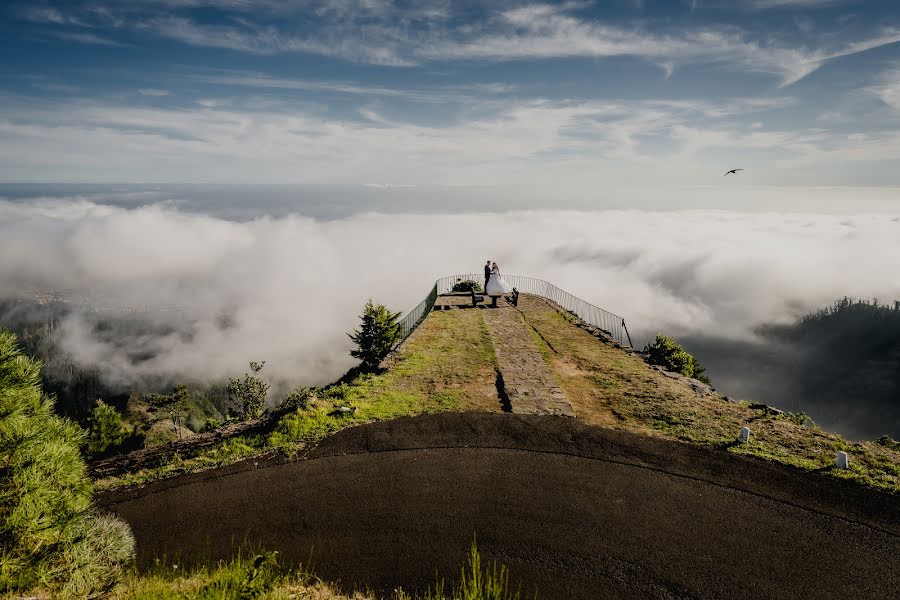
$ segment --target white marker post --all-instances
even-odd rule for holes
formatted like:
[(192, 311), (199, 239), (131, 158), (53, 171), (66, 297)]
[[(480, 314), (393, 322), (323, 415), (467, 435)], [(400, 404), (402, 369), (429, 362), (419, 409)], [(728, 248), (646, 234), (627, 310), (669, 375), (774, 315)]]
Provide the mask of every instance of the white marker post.
[(849, 469), (849, 459), (847, 453), (843, 451), (838, 451), (836, 454), (835, 463), (837, 468), (842, 469)]
[(742, 427), (739, 434), (738, 441), (743, 444), (749, 442), (750, 434), (750, 429), (747, 427)]

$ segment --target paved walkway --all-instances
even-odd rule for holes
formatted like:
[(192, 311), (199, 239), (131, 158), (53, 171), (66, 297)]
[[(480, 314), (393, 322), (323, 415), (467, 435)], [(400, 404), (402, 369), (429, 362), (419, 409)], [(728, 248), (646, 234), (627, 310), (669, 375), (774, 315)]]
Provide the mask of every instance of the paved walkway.
[(490, 332), (502, 377), (503, 388), (514, 414), (526, 414), (575, 416), (572, 406), (559, 386), (550, 367), (537, 348), (531, 331), (518, 310), (510, 306), (483, 310), (484, 319)]

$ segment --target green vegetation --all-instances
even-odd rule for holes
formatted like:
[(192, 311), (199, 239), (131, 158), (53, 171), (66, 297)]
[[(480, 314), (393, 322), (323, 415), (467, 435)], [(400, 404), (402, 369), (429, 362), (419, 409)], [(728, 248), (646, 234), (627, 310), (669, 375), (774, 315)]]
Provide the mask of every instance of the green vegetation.
[(238, 436), (193, 454), (178, 454), (162, 466), (95, 483), (102, 489), (140, 483), (219, 466), (274, 451), (295, 453), (331, 433), (352, 425), (404, 416), (452, 410), (501, 411), (501, 405), (496, 392), (496, 362), (489, 334), (480, 311), (459, 311), (434, 313), (420, 325), (401, 350), (390, 357), (391, 369), (378, 373), (352, 373), (347, 380), (319, 389), (299, 389), (290, 393), (282, 402), (295, 404), (295, 409), (284, 416), (270, 433)]
[(0, 331), (0, 482), (0, 539), (4, 540), (0, 553), (0, 592), (21, 592), (36, 588), (45, 589), (61, 597), (85, 598), (99, 595), (116, 581), (134, 554), (134, 540), (126, 524), (115, 518), (96, 513), (91, 504), (92, 488), (79, 452), (85, 434), (77, 425), (54, 414), (52, 399), (43, 393), (40, 384), (40, 364), (21, 353), (14, 334)]
[(379, 364), (390, 352), (398, 341), (399, 333), (398, 319), (401, 313), (392, 313), (383, 305), (374, 305), (370, 299), (365, 306), (363, 312), (360, 316), (361, 324), (359, 329), (348, 335), (358, 347), (349, 354), (361, 361), (363, 370), (375, 370)]
[(473, 291), (478, 292), (482, 292), (482, 287), (481, 283), (473, 280), (458, 280), (454, 285), (452, 289), (453, 292), (469, 292)]
[(852, 430), (872, 432), (873, 436), (883, 434), (900, 437), (900, 303), (885, 305), (876, 300), (858, 300), (844, 297), (831, 306), (804, 316), (795, 323), (764, 328), (761, 333), (771, 341), (771, 346), (784, 349), (783, 353), (767, 353), (754, 358), (773, 381), (775, 389), (772, 397), (788, 405), (786, 398), (815, 398), (816, 414), (833, 422), (842, 422)]
[(672, 337), (658, 334), (654, 342), (644, 347), (643, 351), (648, 354), (650, 363), (662, 366), (669, 371), (679, 373), (687, 377), (691, 377), (707, 384), (712, 384), (709, 378), (705, 373), (705, 369), (694, 356), (689, 353)]
[(425, 596), (425, 600), (518, 600), (522, 597), (519, 590), (514, 591), (510, 588), (508, 567), (492, 562), (490, 568), (482, 566), (481, 558), (474, 540), (469, 553), (467, 565), (461, 569), (460, 579), (449, 596), (445, 592), (445, 586), (443, 581), (438, 584), (433, 592), (429, 590)]
[(189, 409), (188, 406), (189, 392), (185, 385), (177, 385), (170, 394), (153, 394), (147, 397), (150, 405), (154, 410), (159, 411), (166, 415), (171, 422), (176, 435), (180, 439), (182, 436), (182, 426)]
[(238, 407), (236, 416), (244, 420), (255, 419), (262, 415), (265, 407), (269, 386), (258, 375), (265, 365), (265, 361), (257, 363), (251, 361), (249, 365), (251, 373), (245, 373), (243, 379), (229, 378), (227, 389), (229, 400), (233, 406)]
[[(175, 564), (159, 563), (148, 573), (132, 571), (110, 595), (113, 600), (225, 600), (231, 599), (302, 600), (374, 600), (373, 596), (357, 592), (351, 596), (344, 595), (302, 570), (288, 570), (279, 565), (277, 552), (239, 553), (232, 561), (221, 561), (213, 567), (197, 567), (186, 571)], [(477, 548), (473, 542), (466, 565), (461, 569), (460, 579), (450, 592), (444, 582), (438, 582), (433, 591), (428, 591), (421, 600), (518, 600), (520, 594), (510, 589), (508, 567), (493, 562), (489, 568), (484, 566)], [(398, 589), (390, 598), (394, 600), (416, 600)]]

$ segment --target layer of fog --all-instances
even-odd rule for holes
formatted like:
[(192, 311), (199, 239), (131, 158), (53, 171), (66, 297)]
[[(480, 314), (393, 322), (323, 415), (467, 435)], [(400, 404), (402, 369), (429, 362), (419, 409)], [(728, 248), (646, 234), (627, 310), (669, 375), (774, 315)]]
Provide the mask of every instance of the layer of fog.
[(89, 307), (138, 308), (145, 319), (178, 324), (177, 329), (154, 335), (149, 328), (113, 340), (95, 335), (85, 316), (76, 312), (62, 321), (63, 347), (83, 365), (97, 367), (110, 382), (128, 384), (156, 375), (187, 381), (210, 381), (242, 372), (249, 360), (267, 360), (267, 373), (276, 381), (304, 384), (326, 383), (352, 365), (346, 332), (355, 327), (359, 311), (368, 297), (403, 312), (419, 303), (438, 276), (479, 271), (486, 259), (497, 260), (503, 272), (544, 278), (586, 300), (624, 316), (637, 346), (659, 330), (679, 335), (751, 340), (759, 323), (785, 322), (847, 294), (859, 297), (900, 298), (896, 259), (900, 254), (900, 218), (874, 214), (848, 216), (710, 211), (661, 212), (614, 210), (592, 212), (546, 211), (454, 215), (361, 214), (325, 222), (302, 216), (266, 217), (240, 222), (154, 205), (128, 209), (81, 200), (0, 202), (0, 298), (56, 290)]

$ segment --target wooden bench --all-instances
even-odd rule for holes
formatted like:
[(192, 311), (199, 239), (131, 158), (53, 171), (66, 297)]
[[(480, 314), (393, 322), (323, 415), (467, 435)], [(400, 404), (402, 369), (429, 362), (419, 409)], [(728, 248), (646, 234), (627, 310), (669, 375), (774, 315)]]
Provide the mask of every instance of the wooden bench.
[(476, 295), (475, 290), (473, 289), (469, 291), (471, 292), (471, 297), (472, 305), (473, 307), (477, 307), (477, 306), (479, 302), (483, 303), (484, 299), (484, 297), (482, 296)]

